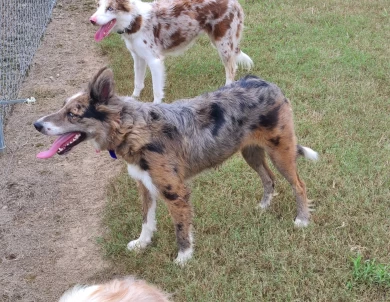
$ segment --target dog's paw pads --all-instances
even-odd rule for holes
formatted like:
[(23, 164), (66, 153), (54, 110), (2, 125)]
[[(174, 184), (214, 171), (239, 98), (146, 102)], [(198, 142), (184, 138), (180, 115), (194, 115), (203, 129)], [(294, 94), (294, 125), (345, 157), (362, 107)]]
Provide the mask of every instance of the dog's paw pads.
[(307, 227), (309, 225), (309, 221), (305, 219), (301, 220), (303, 219), (296, 218), (294, 222), (295, 226), (298, 227)]
[(147, 242), (137, 239), (137, 240), (130, 241), (127, 246), (127, 249), (131, 251), (133, 250), (137, 250), (145, 248), (148, 244)]

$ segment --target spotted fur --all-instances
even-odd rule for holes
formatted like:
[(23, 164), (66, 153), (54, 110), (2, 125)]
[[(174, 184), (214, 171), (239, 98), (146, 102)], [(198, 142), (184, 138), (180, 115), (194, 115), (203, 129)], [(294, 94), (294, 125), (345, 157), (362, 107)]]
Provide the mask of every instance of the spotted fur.
[[(265, 154), (267, 153), (278, 170), (290, 183), (296, 195), (297, 209), (296, 226), (306, 226), (309, 222), (310, 215), (305, 185), (297, 175), (296, 159), (299, 154), (311, 159), (316, 159), (317, 153), (309, 148), (298, 145), (295, 137), (291, 105), (276, 85), (253, 76), (249, 76), (220, 89), (188, 100), (179, 100), (171, 104), (162, 104), (142, 103), (130, 97), (120, 97), (115, 94), (113, 88), (113, 73), (107, 69), (102, 69), (91, 82), (88, 90), (71, 97), (60, 111), (40, 119), (35, 127), (45, 134), (52, 134), (44, 125), (50, 125), (63, 133), (74, 131), (85, 133), (86, 137), (93, 140), (94, 146), (102, 150), (115, 150), (116, 154), (124, 159), (129, 166), (129, 174), (138, 181), (138, 186), (143, 202), (143, 224), (141, 236), (135, 241), (130, 242), (129, 249), (144, 247), (151, 241), (155, 227), (154, 200), (158, 196), (164, 200), (173, 219), (179, 250), (177, 262), (182, 264), (191, 257), (193, 249), (192, 228), (193, 211), (190, 201), (190, 191), (186, 184), (186, 180), (207, 169), (217, 166), (240, 150), (246, 162), (258, 173), (263, 183), (264, 193), (259, 207), (266, 208), (270, 204), (274, 191), (274, 175), (266, 163)], [(79, 118), (68, 120), (67, 115), (80, 107)], [(85, 109), (93, 106), (96, 117), (91, 115), (85, 116)]]
[(235, 77), (237, 63), (243, 65), (249, 69), (253, 63), (251, 59), (239, 49), (239, 44), (242, 36), (244, 16), (242, 8), (237, 0), (161, 0), (150, 3), (146, 3), (139, 0), (100, 0), (97, 11), (91, 16), (90, 20), (93, 24), (101, 26), (115, 20), (115, 26), (109, 31), (115, 31), (122, 34), (123, 39), (134, 60), (134, 67), (135, 79), (133, 97), (139, 97), (144, 85), (145, 69), (147, 64), (151, 70), (155, 103), (160, 103), (164, 96), (163, 92), (165, 75), (163, 60), (166, 55), (182, 53), (189, 48), (200, 34), (206, 33), (217, 50), (225, 67), (226, 84), (233, 82)]

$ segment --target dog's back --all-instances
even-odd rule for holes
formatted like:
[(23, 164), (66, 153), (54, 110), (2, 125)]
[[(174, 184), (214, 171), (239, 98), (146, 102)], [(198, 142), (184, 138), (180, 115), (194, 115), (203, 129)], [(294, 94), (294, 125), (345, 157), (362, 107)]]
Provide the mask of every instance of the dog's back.
[(163, 1), (157, 1), (153, 3), (154, 8), (151, 13), (151, 18), (154, 31), (156, 38), (156, 43), (160, 43), (163, 52), (172, 53), (176, 48), (185, 49), (185, 45), (190, 43), (202, 32), (207, 33), (213, 43), (222, 39), (228, 31), (232, 31), (237, 39), (240, 40), (243, 24), (243, 11), (238, 1), (234, 0), (224, 0), (220, 1), (210, 0), (197, 1), (177, 0), (165, 0)]
[(194, 175), (205, 169), (209, 168), (221, 163), (239, 150), (253, 141), (257, 146), (260, 142), (267, 150), (267, 146), (273, 147), (275, 143), (272, 139), (281, 141), (282, 137), (287, 136), (294, 137), (292, 114), (290, 103), (276, 85), (253, 76), (248, 76), (230, 85), (225, 86), (214, 92), (207, 93), (194, 99), (177, 101), (173, 104), (161, 104), (157, 106), (150, 104), (143, 104), (143, 116), (147, 117), (144, 123), (151, 125), (153, 140), (159, 141), (166, 146), (167, 152), (175, 152), (177, 157), (181, 158), (192, 168), (186, 172), (186, 178)]

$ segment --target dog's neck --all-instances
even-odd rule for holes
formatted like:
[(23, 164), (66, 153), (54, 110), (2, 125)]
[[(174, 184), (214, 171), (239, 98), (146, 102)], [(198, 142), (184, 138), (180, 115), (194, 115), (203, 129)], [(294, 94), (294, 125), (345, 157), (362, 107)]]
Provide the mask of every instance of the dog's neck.
[(125, 98), (121, 100), (123, 106), (120, 115), (120, 123), (117, 125), (112, 125), (117, 128), (112, 128), (112, 135), (108, 136), (109, 143), (106, 149), (114, 151), (118, 155), (125, 159), (128, 162), (132, 162), (134, 157), (141, 151), (143, 147), (151, 142), (151, 132), (143, 114), (142, 105), (143, 104), (131, 98)]
[(145, 3), (141, 1), (134, 1), (132, 4), (132, 12), (128, 16), (123, 18), (123, 21), (121, 21), (121, 25), (118, 24), (118, 26), (123, 26), (122, 29), (117, 30), (118, 35), (119, 34), (133, 34), (139, 31), (141, 28), (143, 24), (144, 20), (145, 20), (150, 17), (150, 13), (152, 9), (152, 4), (150, 3)]
[(118, 30), (117, 33), (120, 34), (133, 34), (140, 30), (141, 28), (143, 19), (141, 15), (137, 15), (131, 22), (128, 26), (121, 30)]

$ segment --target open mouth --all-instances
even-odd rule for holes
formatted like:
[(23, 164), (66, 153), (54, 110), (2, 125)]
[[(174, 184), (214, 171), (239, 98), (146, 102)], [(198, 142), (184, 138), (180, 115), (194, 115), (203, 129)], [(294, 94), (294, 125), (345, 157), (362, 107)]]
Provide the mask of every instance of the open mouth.
[(68, 152), (75, 146), (81, 142), (86, 139), (86, 134), (81, 132), (70, 132), (72, 133), (68, 133), (64, 134), (57, 138), (50, 148), (49, 150), (41, 152), (37, 154), (37, 158), (44, 159), (50, 158), (56, 154), (62, 155)]
[(100, 41), (103, 39), (110, 33), (116, 22), (116, 19), (114, 19), (109, 22), (101, 26), (99, 30), (96, 32), (95, 37), (95, 41), (99, 42)]

